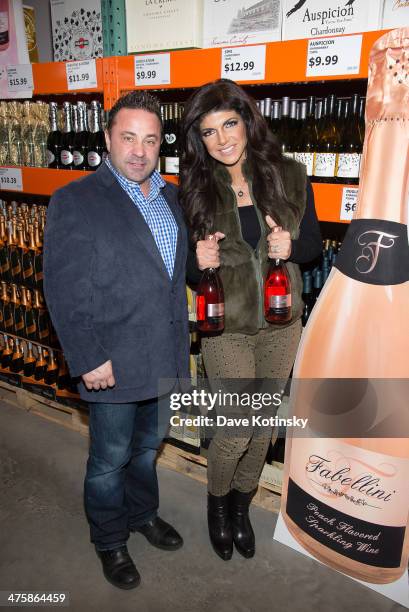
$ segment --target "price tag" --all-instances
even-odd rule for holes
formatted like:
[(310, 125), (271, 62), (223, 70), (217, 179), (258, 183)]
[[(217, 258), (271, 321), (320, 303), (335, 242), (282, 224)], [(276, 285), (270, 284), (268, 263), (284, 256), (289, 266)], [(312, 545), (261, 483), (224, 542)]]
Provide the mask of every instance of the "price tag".
[(23, 92), (26, 94), (28, 93), (27, 97), (32, 97), (33, 83), (32, 64), (22, 64), (18, 65), (7, 65), (7, 85), (9, 93), (19, 93)]
[(96, 72), (96, 63), (94, 59), (81, 61), (69, 62), (66, 63), (66, 70), (67, 86), (68, 90), (76, 90), (94, 88), (98, 86)]
[(22, 170), (18, 168), (0, 168), (0, 190), (23, 191)]
[(345, 221), (351, 221), (356, 209), (358, 192), (358, 188), (344, 188), (343, 191), (341, 207), (340, 214), (340, 220)]
[(164, 53), (162, 54), (151, 54), (139, 56), (135, 56), (135, 86), (150, 85), (159, 85), (170, 84), (170, 53)]
[(359, 35), (312, 39), (308, 40), (308, 48), (306, 70), (306, 76), (325, 76), (334, 75), (355, 74), (359, 73), (362, 41), (362, 34)]
[(250, 46), (223, 48), (221, 58), (221, 78), (228, 78), (235, 81), (260, 80), (264, 80), (265, 76), (265, 67), (266, 45), (257, 45), (255, 46)]

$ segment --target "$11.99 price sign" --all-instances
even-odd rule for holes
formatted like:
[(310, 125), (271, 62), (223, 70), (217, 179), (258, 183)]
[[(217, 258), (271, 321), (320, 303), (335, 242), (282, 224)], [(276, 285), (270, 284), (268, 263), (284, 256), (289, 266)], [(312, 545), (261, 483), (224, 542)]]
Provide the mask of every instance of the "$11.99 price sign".
[(67, 86), (68, 90), (76, 90), (93, 88), (97, 87), (96, 64), (94, 59), (81, 61), (69, 62), (66, 63), (66, 72)]
[(221, 78), (227, 78), (235, 81), (264, 80), (265, 76), (265, 67), (266, 45), (256, 45), (254, 46), (223, 48), (221, 59)]
[(354, 35), (352, 36), (341, 36), (326, 38), (310, 39), (308, 42), (308, 48), (306, 70), (306, 77), (352, 74), (359, 74), (362, 40), (362, 35)]
[(0, 168), (0, 190), (23, 191), (22, 171), (18, 168)]
[(159, 54), (151, 54), (136, 56), (134, 61), (135, 73), (135, 86), (160, 85), (170, 84), (170, 53), (161, 53)]

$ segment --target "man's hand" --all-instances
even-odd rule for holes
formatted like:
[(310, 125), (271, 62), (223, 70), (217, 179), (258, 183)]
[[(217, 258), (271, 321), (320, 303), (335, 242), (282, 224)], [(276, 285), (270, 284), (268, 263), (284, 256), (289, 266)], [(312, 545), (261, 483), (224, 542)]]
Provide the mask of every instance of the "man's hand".
[(108, 361), (104, 363), (92, 371), (81, 376), (88, 390), (98, 390), (102, 389), (104, 390), (115, 385), (115, 379), (113, 375), (112, 363), (109, 359)]
[(196, 256), (198, 268), (202, 270), (209, 268), (216, 268), (220, 267), (220, 258), (218, 242), (226, 236), (220, 232), (216, 232), (212, 235), (214, 239), (199, 240), (196, 245)]
[(268, 254), (269, 258), (287, 260), (291, 254), (291, 236), (289, 232), (282, 229), (282, 227), (278, 226), (268, 214), (265, 219), (268, 226), (271, 230), (267, 237), (268, 245)]

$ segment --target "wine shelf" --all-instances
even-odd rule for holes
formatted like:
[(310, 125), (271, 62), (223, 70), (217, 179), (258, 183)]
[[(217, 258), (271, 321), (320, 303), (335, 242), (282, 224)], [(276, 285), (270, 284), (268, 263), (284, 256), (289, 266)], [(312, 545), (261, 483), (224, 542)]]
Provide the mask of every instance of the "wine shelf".
[[(26, 193), (26, 194), (50, 196), (57, 189), (77, 179), (90, 174), (90, 172), (74, 170), (60, 170), (41, 168), (21, 167), (23, 187), (22, 191), (17, 191), (0, 189), (0, 199), (3, 194), (10, 198), (10, 194), (17, 193)], [(340, 221), (340, 211), (342, 198), (343, 188), (348, 187), (356, 187), (356, 185), (313, 183), (313, 187), (315, 198), (315, 203), (318, 217), (320, 221), (328, 221), (332, 222), (349, 223), (346, 221)], [(174, 175), (164, 175), (165, 179), (176, 184), (178, 181), (178, 177)]]
[[(134, 55), (102, 58), (96, 60), (96, 67), (98, 87), (89, 89), (69, 90), (67, 86), (65, 63), (63, 62), (33, 64), (34, 95), (75, 94), (99, 92), (104, 94), (104, 104), (106, 109), (110, 108), (123, 91), (134, 89), (165, 89), (194, 88), (220, 77), (221, 71), (221, 56), (222, 52), (219, 48), (170, 51), (170, 85), (154, 85), (139, 87), (135, 85)], [(231, 77), (244, 84), (265, 84), (288, 83), (367, 78), (369, 50), (373, 44), (387, 30), (363, 32), (360, 69), (357, 74), (310, 77), (306, 77), (306, 67), (308, 39), (295, 40), (266, 43), (266, 55), (265, 76), (264, 80), (252, 81), (240, 80), (238, 74)]]

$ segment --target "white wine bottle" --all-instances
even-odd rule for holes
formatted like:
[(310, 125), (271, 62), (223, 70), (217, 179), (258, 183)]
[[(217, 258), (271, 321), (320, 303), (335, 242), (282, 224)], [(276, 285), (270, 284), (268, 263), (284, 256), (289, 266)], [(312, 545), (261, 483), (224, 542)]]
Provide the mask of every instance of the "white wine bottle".
[(408, 231), (409, 180), (409, 117), (408, 90), (409, 27), (386, 33), (375, 43), (370, 55), (365, 137), (357, 209), (330, 275), (305, 328), (295, 363), (291, 402), (295, 414), (309, 419), (309, 437), (287, 437), (282, 504), (283, 517), (290, 532), (303, 547), (319, 560), (355, 578), (372, 583), (392, 583), (407, 571), (409, 551), (409, 446), (408, 427), (409, 337), (409, 256)]

